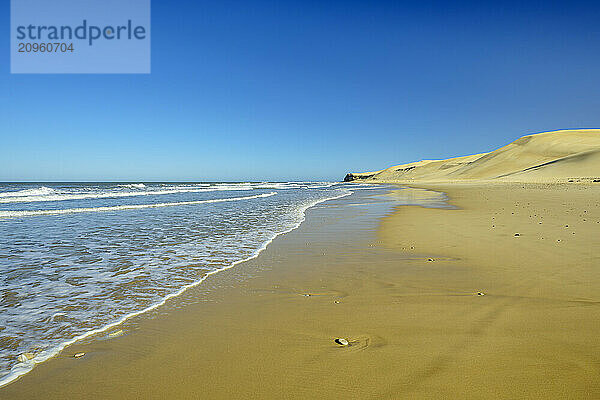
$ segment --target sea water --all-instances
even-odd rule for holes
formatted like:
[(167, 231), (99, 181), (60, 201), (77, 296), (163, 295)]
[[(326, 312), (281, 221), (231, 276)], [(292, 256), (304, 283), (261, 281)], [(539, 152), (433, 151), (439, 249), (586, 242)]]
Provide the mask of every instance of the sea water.
[(306, 209), (320, 202), (348, 195), (354, 190), (367, 187), (359, 184), (342, 184), (326, 182), (294, 182), (264, 183), (56, 183), (0, 184), (0, 386), (29, 371), (34, 365), (55, 355), (67, 345), (115, 326), (127, 319), (158, 307), (166, 300), (201, 282), (209, 275), (256, 256), (278, 235), (296, 228), (303, 220)]

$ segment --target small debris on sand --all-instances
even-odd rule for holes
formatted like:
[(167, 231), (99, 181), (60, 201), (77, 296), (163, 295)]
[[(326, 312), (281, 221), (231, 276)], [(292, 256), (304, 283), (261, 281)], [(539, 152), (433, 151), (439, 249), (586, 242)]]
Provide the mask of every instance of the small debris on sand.
[(514, 235), (515, 237), (519, 237), (520, 235), (520, 233), (515, 233)]
[(479, 296), (483, 296), (486, 294), (482, 292), (477, 292), (477, 295)]
[(339, 345), (342, 346), (348, 346), (349, 344), (348, 340), (347, 340), (343, 338), (337, 338), (333, 341)]
[(123, 330), (118, 330), (116, 331), (108, 334), (109, 339), (110, 338), (113, 338), (121, 336), (124, 334)]
[(426, 261), (431, 262), (436, 261), (432, 258), (427, 258), (429, 259)]
[(76, 358), (80, 358), (84, 356), (85, 356), (86, 353), (82, 352), (80, 353), (73, 354), (75, 355), (72, 357)]

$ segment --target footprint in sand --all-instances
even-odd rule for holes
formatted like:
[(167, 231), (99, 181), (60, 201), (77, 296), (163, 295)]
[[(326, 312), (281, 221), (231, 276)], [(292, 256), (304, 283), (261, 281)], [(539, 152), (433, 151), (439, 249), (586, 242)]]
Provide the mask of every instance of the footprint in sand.
[(327, 291), (321, 291), (309, 292), (301, 293), (301, 295), (305, 297), (322, 296), (326, 296), (339, 298), (343, 298), (349, 296), (346, 292), (334, 290), (329, 290)]
[(255, 293), (264, 294), (273, 294), (291, 296), (314, 297), (334, 297), (338, 299), (344, 298), (348, 296), (348, 293), (343, 291), (333, 290), (298, 291), (297, 289), (293, 288), (287, 288), (276, 286), (270, 289), (266, 288), (262, 288), (252, 289), (251, 291)]

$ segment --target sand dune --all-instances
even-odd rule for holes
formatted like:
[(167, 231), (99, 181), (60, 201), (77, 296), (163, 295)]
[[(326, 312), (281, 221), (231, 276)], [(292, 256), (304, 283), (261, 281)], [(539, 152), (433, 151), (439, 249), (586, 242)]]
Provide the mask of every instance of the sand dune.
[(600, 129), (588, 129), (586, 130), (565, 130), (548, 132), (525, 136), (503, 147), (491, 152), (442, 160), (425, 160), (391, 167), (380, 171), (364, 173), (349, 173), (344, 180), (349, 181), (360, 179), (393, 182), (476, 180), (494, 180), (518, 182), (592, 181), (600, 178)]

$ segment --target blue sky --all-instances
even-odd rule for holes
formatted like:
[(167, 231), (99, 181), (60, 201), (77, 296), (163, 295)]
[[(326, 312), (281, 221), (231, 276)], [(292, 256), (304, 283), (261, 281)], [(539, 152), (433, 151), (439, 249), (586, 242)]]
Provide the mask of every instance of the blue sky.
[(6, 1), (0, 15), (6, 39), (0, 42), (0, 181), (86, 180), (254, 180), (341, 179), (346, 172), (372, 170), (425, 158), (443, 158), (492, 150), (526, 134), (563, 128), (600, 127), (600, 8), (597, 4), (536, 2), (536, 4), (467, 2), (249, 1), (152, 1), (152, 73), (148, 75), (11, 75), (9, 69), (9, 9)]

